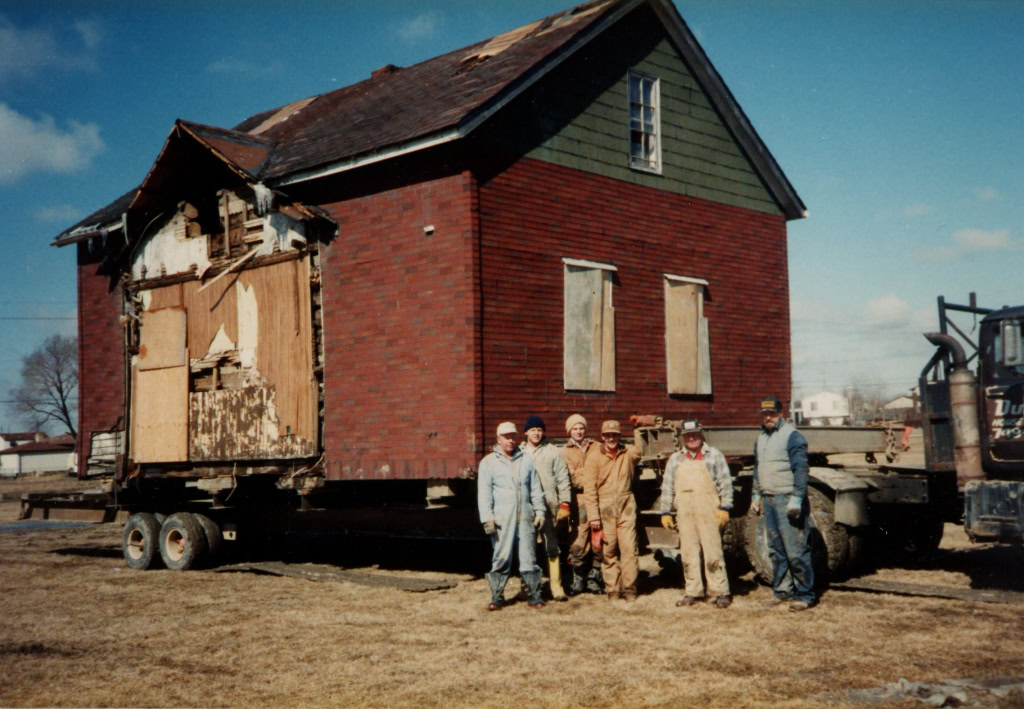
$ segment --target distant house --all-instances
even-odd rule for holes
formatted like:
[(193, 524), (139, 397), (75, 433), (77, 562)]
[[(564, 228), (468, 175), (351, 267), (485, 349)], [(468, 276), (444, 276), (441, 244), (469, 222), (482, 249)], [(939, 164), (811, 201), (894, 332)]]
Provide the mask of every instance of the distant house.
[(813, 426), (837, 426), (849, 423), (850, 417), (849, 401), (843, 396), (832, 392), (823, 391), (801, 399), (799, 410), (799, 417), (801, 424)]
[(920, 417), (919, 406), (916, 390), (909, 396), (905, 395), (893, 399), (885, 403), (882, 408), (883, 419), (891, 421), (903, 421), (909, 425), (920, 425), (919, 421)]
[(330, 480), (466, 479), (493, 444), (496, 423), (540, 414), (554, 432), (569, 413), (583, 413), (596, 431), (602, 420), (650, 412), (670, 418), (699, 417), (709, 425), (755, 423), (755, 392), (791, 389), (787, 222), (805, 216), (804, 205), (670, 0), (597, 0), (407, 68), (385, 65), (359, 83), (259, 113), (228, 129), (178, 120), (141, 185), (62, 233), (54, 243), (78, 249), (80, 353), (80, 457), (84, 473), (113, 465), (204, 476), (265, 472), (293, 470), (299, 462)]
[(69, 434), (48, 438), (44, 434), (42, 438), (0, 450), (0, 475), (10, 477), (21, 475), (46, 472), (72, 472), (75, 468), (75, 438)]
[(0, 433), (0, 450), (31, 442), (43, 440), (47, 438), (47, 434), (38, 430), (37, 432), (20, 432)]

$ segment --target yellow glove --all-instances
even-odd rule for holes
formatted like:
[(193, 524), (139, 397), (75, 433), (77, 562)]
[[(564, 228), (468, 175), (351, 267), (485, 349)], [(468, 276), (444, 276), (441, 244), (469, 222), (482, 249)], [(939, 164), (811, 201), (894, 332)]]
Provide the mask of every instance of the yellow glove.
[(561, 503), (557, 511), (556, 515), (555, 524), (557, 525), (562, 523), (568, 520), (570, 516), (570, 509), (568, 503)]
[(671, 530), (676, 528), (674, 520), (672, 516), (667, 514), (661, 515), (661, 524), (663, 528)]
[(720, 528), (724, 528), (730, 519), (730, 514), (728, 510), (719, 509), (716, 513), (717, 517), (718, 524)]

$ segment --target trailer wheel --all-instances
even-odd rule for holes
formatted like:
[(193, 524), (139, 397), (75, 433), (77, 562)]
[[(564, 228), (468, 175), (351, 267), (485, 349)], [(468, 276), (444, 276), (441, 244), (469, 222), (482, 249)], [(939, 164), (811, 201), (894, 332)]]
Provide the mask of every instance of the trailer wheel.
[[(849, 575), (850, 541), (846, 528), (834, 522), (834, 501), (820, 490), (808, 487), (808, 499), (810, 506), (809, 524), (811, 529), (809, 535), (816, 582), (821, 587), (830, 580), (839, 580)], [(748, 558), (755, 572), (762, 582), (770, 584), (774, 572), (768, 548), (763, 515), (748, 513), (746, 521), (746, 547)]]
[(206, 515), (198, 513), (193, 513), (193, 516), (199, 524), (202, 529), (205, 538), (206, 546), (206, 563), (209, 565), (215, 565), (216, 561), (220, 556), (223, 546), (223, 534), (221, 528), (216, 522)]
[(205, 534), (200, 524), (191, 513), (178, 512), (172, 515), (165, 520), (160, 530), (159, 541), (160, 553), (166, 567), (173, 570), (187, 570), (193, 568), (206, 551), (206, 543)]
[(124, 527), (122, 543), (124, 560), (131, 569), (146, 570), (158, 564), (159, 554), (158, 554), (160, 530), (161, 526), (153, 514), (143, 512), (131, 515)]

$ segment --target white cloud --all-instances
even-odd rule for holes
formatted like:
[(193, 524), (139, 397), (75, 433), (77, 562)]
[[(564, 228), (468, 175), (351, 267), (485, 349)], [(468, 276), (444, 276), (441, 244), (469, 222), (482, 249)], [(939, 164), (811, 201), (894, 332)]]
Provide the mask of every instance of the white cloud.
[(407, 42), (434, 38), (441, 22), (440, 13), (432, 12), (425, 12), (403, 21), (398, 26), (396, 33), (401, 39)]
[(907, 205), (904, 209), (904, 215), (910, 217), (918, 217), (928, 215), (934, 211), (934, 207), (931, 205), (923, 203), (914, 203), (916, 204)]
[(102, 24), (91, 20), (79, 20), (72, 24), (73, 35), (69, 34), (61, 36), (52, 28), (18, 28), (4, 16), (0, 14), (0, 80), (18, 77), (33, 77), (45, 69), (71, 69), (96, 70), (96, 52), (103, 39)]
[(85, 47), (90, 50), (98, 47), (101, 42), (103, 37), (101, 25), (97, 22), (92, 20), (80, 20), (73, 23), (73, 27), (80, 36)]
[(978, 200), (982, 202), (987, 202), (999, 199), (1002, 195), (995, 188), (989, 187), (975, 189), (975, 195)]
[(225, 57), (207, 65), (206, 72), (217, 74), (241, 74), (258, 77), (275, 76), (283, 74), (284, 70), (283, 64), (276, 60), (265, 64), (246, 61), (230, 57)]
[(44, 222), (73, 222), (79, 219), (82, 214), (80, 210), (68, 204), (60, 204), (58, 205), (50, 205), (37, 208), (34, 212), (35, 219)]
[(22, 176), (34, 172), (72, 173), (87, 168), (93, 158), (107, 148), (100, 137), (98, 124), (70, 121), (67, 130), (60, 129), (50, 115), (42, 115), (37, 121), (27, 117), (0, 103), (0, 184), (14, 182)]
[(978, 229), (965, 229), (955, 232), (953, 237), (956, 244), (966, 251), (1001, 251), (1013, 249), (1015, 245), (1006, 229), (991, 231), (985, 231)]

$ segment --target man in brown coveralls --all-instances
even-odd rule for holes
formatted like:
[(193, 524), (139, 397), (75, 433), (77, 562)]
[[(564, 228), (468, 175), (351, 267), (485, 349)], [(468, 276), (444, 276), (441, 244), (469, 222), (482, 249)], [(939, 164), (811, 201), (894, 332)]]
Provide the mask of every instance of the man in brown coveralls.
[(573, 579), (569, 591), (569, 595), (577, 595), (586, 591), (592, 593), (602, 593), (601, 580), (601, 556), (592, 549), (590, 527), (583, 498), (583, 470), (585, 459), (600, 446), (594, 441), (586, 437), (587, 427), (586, 419), (581, 414), (573, 414), (565, 421), (566, 431), (570, 438), (563, 448), (563, 454), (571, 479), (573, 493), (570, 535), (571, 543), (568, 554), (568, 562), (573, 571)]
[(601, 551), (603, 558), (602, 569), (606, 594), (611, 600), (623, 599), (634, 602), (637, 594), (636, 585), (638, 574), (638, 548), (636, 531), (637, 509), (632, 490), (636, 464), (642, 457), (638, 449), (630, 445), (620, 446), (621, 429), (618, 421), (608, 420), (602, 424), (602, 444), (600, 449), (588, 456), (584, 465), (584, 497), (595, 550)]

